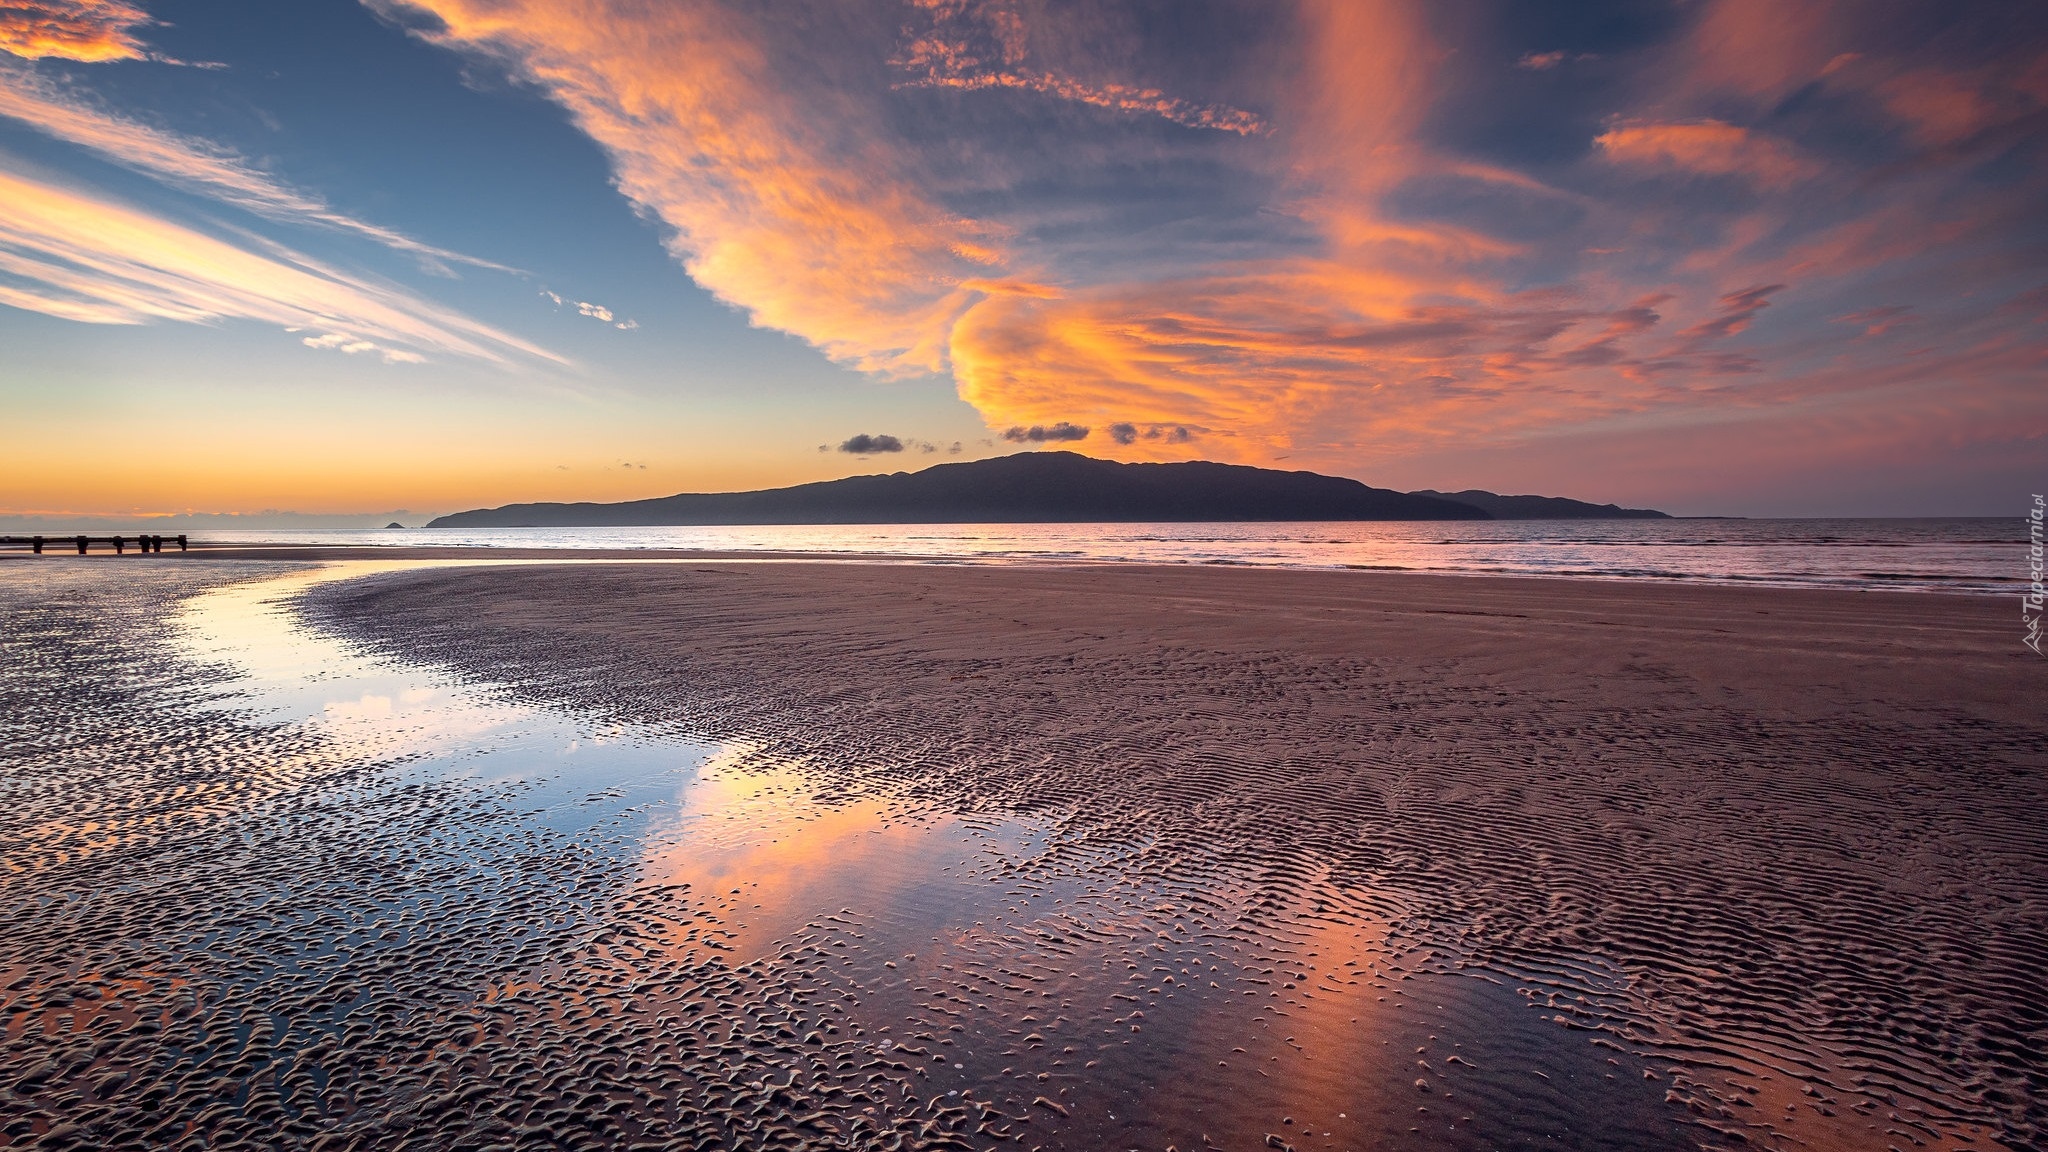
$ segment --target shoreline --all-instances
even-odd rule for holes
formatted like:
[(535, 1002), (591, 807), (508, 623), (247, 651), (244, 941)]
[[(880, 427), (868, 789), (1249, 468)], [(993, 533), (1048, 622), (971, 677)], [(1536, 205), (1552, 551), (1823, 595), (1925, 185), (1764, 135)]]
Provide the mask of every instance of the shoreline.
[[(256, 544), (195, 542), (190, 551), (128, 556), (92, 552), (82, 557), (64, 552), (36, 556), (21, 549), (0, 549), (0, 561), (88, 561), (92, 560), (338, 562), (366, 560), (537, 563), (667, 562), (872, 564), (882, 566), (1104, 568), (1158, 569), (1166, 572), (1225, 570), (1455, 579), (1585, 583), (1601, 585), (1859, 594), (1875, 593), (1965, 598), (1981, 601), (2022, 594), (2027, 586), (2021, 577), (2010, 578), (2011, 587), (1979, 588), (1892, 585), (1868, 577), (1861, 582), (1660, 574), (1575, 572), (1547, 573), (1348, 564), (1314, 565), (1220, 559), (1176, 562), (1062, 555), (962, 554), (866, 551), (809, 551), (507, 547), (456, 545)], [(2006, 581), (2001, 577), (1951, 577), (1900, 573), (1899, 580)]]

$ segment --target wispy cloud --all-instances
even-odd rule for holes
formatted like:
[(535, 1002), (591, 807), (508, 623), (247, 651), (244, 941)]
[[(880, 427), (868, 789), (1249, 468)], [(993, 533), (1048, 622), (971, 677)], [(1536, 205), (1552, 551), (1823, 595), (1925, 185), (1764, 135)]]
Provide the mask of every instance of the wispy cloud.
[(375, 353), (387, 363), (424, 363), (426, 358), (418, 353), (402, 349), (384, 347), (370, 340), (339, 333), (327, 333), (321, 335), (304, 337), (301, 343), (310, 348), (339, 351), (349, 355)]
[(322, 228), (354, 235), (433, 264), (459, 264), (505, 272), (517, 270), (421, 242), (399, 232), (353, 218), (251, 166), (240, 156), (211, 142), (160, 129), (103, 110), (89, 97), (57, 84), (25, 68), (0, 64), (0, 115), (168, 184), (275, 221)]
[(1263, 120), (1251, 112), (1218, 104), (1202, 104), (1169, 95), (1156, 88), (1113, 82), (1090, 83), (1028, 66), (1028, 27), (1015, 9), (990, 0), (913, 0), (926, 18), (925, 26), (909, 31), (908, 43), (892, 62), (909, 75), (903, 86), (970, 90), (1010, 88), (1122, 113), (1155, 116), (1191, 128), (1218, 130), (1246, 135), (1265, 129)]
[(150, 58), (136, 31), (153, 23), (142, 7), (127, 0), (5, 0), (0, 3), (0, 51), (31, 60), (51, 58), (91, 63)]
[(434, 42), (496, 59), (552, 96), (613, 159), (620, 191), (671, 230), (670, 248), (697, 282), (766, 326), (798, 334), (837, 359), (872, 372), (895, 375), (944, 371), (950, 323), (977, 295), (961, 284), (1003, 261), (999, 233), (943, 206), (922, 192), (876, 122), (851, 103), (832, 104), (829, 117), (801, 98), (815, 93), (798, 65), (778, 58), (754, 11), (694, 0), (656, 5), (604, 5), (589, 11), (537, 0), (372, 0)]
[(1770, 186), (1784, 187), (1819, 173), (1820, 165), (1803, 159), (1786, 143), (1725, 122), (1709, 120), (1686, 123), (1620, 124), (1594, 138), (1594, 142), (1611, 161), (1700, 175), (1745, 177)]
[(394, 363), (446, 356), (501, 363), (516, 360), (563, 362), (547, 350), (394, 287), (343, 273), (286, 248), (250, 239), (246, 248), (136, 208), (8, 168), (0, 159), (0, 303), (83, 323), (138, 324), (160, 319), (200, 324), (240, 318), (312, 334), (303, 339), (311, 347), (355, 353), (373, 352)]
[(558, 308), (570, 308), (580, 315), (594, 319), (619, 330), (629, 331), (639, 328), (637, 321), (630, 319), (619, 319), (611, 309), (593, 302), (572, 300), (552, 291), (543, 289), (540, 294), (551, 301)]

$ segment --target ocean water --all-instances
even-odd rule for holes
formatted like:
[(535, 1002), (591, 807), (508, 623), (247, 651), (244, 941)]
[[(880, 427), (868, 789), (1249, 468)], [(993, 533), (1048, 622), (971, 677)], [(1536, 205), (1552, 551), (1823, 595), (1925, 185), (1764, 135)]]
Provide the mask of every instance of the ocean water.
[(1399, 570), (1446, 573), (1657, 580), (1995, 594), (2016, 592), (2026, 583), (2026, 525), (2016, 517), (1921, 519), (1693, 519), (1612, 521), (1187, 523), (697, 526), (618, 528), (517, 528), (249, 531), (204, 533), (198, 538), (217, 542), (350, 544), (792, 552), (970, 561), (1125, 562)]

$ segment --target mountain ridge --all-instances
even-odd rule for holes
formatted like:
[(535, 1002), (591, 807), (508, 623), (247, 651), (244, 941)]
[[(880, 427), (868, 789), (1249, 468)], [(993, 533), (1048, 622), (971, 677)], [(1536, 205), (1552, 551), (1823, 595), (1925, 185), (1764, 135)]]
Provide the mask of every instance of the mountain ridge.
[(1659, 513), (1543, 497), (1497, 497), (1501, 513), (1434, 492), (1403, 493), (1340, 477), (1209, 462), (1127, 464), (1053, 450), (935, 466), (918, 471), (858, 476), (782, 488), (733, 493), (689, 493), (627, 502), (521, 503), (455, 513), (434, 519), (427, 527), (622, 527), (767, 524), (1286, 521), (1347, 520), (1476, 520), (1518, 518), (1515, 501), (1554, 501), (1559, 516), (1663, 516)]
[(1658, 510), (1625, 508), (1611, 503), (1597, 504), (1565, 498), (1534, 495), (1503, 495), (1476, 489), (1447, 493), (1424, 489), (1409, 494), (1455, 501), (1477, 507), (1500, 520), (1556, 519), (1669, 519), (1669, 515)]

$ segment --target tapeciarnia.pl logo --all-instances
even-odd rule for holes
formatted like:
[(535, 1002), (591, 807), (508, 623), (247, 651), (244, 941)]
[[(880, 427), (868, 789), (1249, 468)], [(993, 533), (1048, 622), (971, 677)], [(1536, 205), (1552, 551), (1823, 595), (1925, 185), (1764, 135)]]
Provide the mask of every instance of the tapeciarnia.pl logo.
[(2048, 512), (2043, 494), (2033, 494), (2033, 503), (2027, 518), (2030, 539), (2029, 552), (2029, 588), (2022, 596), (2022, 619), (2026, 630), (2023, 642), (2038, 655), (2043, 653), (2041, 645), (2041, 626), (2044, 602), (2048, 602), (2048, 589), (2044, 589), (2044, 512)]

